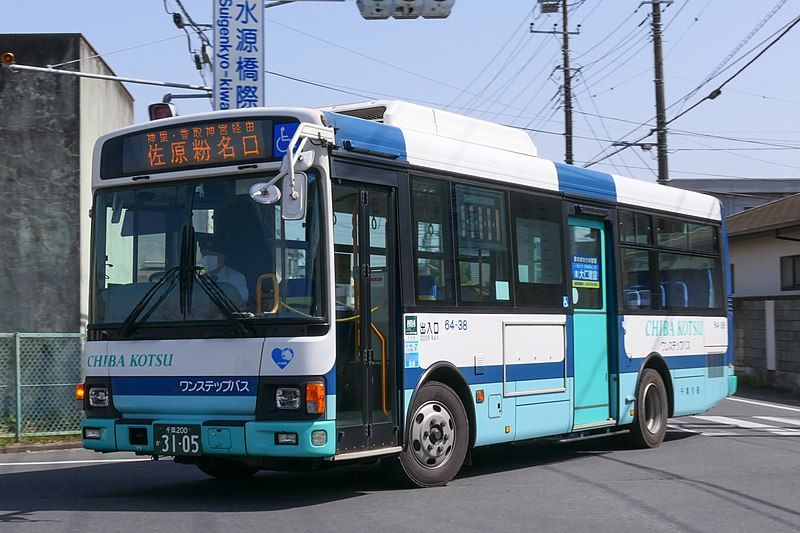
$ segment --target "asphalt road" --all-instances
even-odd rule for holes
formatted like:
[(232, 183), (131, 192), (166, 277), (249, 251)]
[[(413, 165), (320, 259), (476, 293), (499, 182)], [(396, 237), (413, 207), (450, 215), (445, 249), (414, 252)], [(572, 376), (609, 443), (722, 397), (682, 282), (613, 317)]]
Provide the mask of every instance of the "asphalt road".
[(475, 452), (472, 464), (446, 487), (421, 490), (399, 489), (387, 481), (378, 465), (355, 466), (314, 473), (261, 473), (246, 484), (232, 484), (210, 479), (194, 467), (146, 460), (127, 454), (100, 455), (83, 450), (0, 455), (0, 531), (27, 532), (52, 531), (105, 532), (150, 530), (168, 533), (183, 531), (371, 531), (375, 532), (412, 531), (441, 532), (496, 531), (800, 531), (800, 404), (791, 400), (764, 401), (751, 395), (727, 400), (703, 415), (671, 420), (667, 441), (655, 450), (628, 450), (619, 438), (558, 445), (544, 443), (490, 448)]

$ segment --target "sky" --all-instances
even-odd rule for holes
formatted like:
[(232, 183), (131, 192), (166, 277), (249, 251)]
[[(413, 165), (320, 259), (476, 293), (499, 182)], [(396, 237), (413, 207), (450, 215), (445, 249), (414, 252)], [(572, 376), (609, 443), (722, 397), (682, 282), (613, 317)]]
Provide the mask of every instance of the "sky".
[[(528, 32), (531, 22), (536, 30), (551, 30), (562, 16), (541, 14), (534, 0), (456, 0), (451, 16), (442, 20), (363, 20), (353, 0), (341, 2), (303, 1), (266, 10), (266, 69), (287, 77), (267, 75), (267, 106), (314, 106), (378, 99), (403, 99), (529, 130), (542, 158), (564, 161), (564, 117), (559, 90), (561, 57), (560, 38)], [(798, 66), (800, 23), (724, 87), (720, 96), (702, 103), (669, 125), (669, 177), (800, 177), (800, 70)], [(570, 37), (574, 100), (575, 164), (584, 165), (610, 153), (613, 141), (637, 141), (654, 125), (653, 48), (650, 39), (650, 5), (639, 6), (639, 0), (570, 0), (570, 29), (579, 33)], [(175, 0), (153, 0), (122, 1), (96, 0), (38, 0), (34, 3), (4, 0), (4, 15), (0, 21), (0, 33), (81, 32), (118, 75), (195, 84), (204, 82), (190, 55), (185, 33), (174, 25), (166, 10), (176, 10)], [(701, 100), (751, 59), (800, 13), (800, 0), (676, 0), (663, 10), (665, 91), (669, 119)], [(597, 163), (591, 168), (653, 181), (657, 170), (656, 152), (630, 148)], [(166, 92), (181, 93), (187, 91), (126, 84), (135, 99), (135, 122), (147, 121), (147, 104), (160, 101)], [(211, 22), (212, 0), (183, 0), (183, 4), (198, 23)], [(207, 100), (177, 100), (181, 115), (211, 110)], [(691, 92), (720, 66), (723, 70), (695, 93)], [(192, 36), (192, 48), (199, 48), (198, 38)]]

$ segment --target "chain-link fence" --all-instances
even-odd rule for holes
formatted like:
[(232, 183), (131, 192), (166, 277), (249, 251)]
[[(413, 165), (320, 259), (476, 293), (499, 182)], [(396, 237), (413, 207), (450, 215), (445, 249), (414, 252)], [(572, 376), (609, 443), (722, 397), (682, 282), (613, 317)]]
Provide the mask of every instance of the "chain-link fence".
[(74, 397), (74, 386), (81, 381), (81, 358), (83, 335), (76, 333), (0, 333), (0, 437), (14, 437), (18, 440), (27, 436), (70, 434), (79, 432), (82, 412), (77, 409)]

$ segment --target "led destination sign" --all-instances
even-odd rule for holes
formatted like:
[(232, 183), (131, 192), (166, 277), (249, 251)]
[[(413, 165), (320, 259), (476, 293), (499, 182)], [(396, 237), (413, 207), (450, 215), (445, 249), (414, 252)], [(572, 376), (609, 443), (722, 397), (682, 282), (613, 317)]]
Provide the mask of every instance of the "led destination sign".
[(235, 119), (184, 124), (142, 131), (109, 140), (103, 145), (100, 171), (101, 179), (108, 179), (164, 172), (274, 160), (279, 160), (283, 154), (280, 146), (276, 149), (273, 145), (273, 130), (282, 131), (295, 125), (285, 118), (278, 123), (272, 119)]

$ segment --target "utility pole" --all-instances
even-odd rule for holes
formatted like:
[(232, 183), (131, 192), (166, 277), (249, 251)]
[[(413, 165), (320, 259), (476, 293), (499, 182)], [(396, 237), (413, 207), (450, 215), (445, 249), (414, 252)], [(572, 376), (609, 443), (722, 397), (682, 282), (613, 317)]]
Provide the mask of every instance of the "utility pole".
[(669, 179), (667, 144), (667, 125), (664, 89), (663, 57), (662, 44), (661, 11), (660, 3), (671, 4), (673, 0), (653, 0), (644, 3), (652, 3), (652, 24), (654, 55), (656, 112), (657, 153), (658, 157), (658, 172), (657, 183), (666, 185)]
[[(565, 162), (568, 164), (573, 164), (573, 139), (571, 71), (569, 57), (569, 35), (577, 35), (580, 31), (580, 25), (578, 25), (577, 30), (573, 32), (569, 32), (568, 19), (568, 7), (567, 0), (560, 0), (562, 16), (562, 26), (560, 32), (555, 29), (552, 31), (539, 31), (533, 29), (533, 23), (531, 23), (530, 33), (552, 34), (556, 34), (560, 33), (562, 38), (562, 55), (563, 87), (565, 122)], [(549, 13), (556, 12), (558, 8), (558, 0), (539, 0), (542, 13)]]
[(565, 126), (565, 161), (568, 165), (573, 163), (572, 101), (571, 78), (569, 59), (569, 50), (568, 11), (567, 0), (562, 0), (562, 46), (563, 62), (564, 96)]

